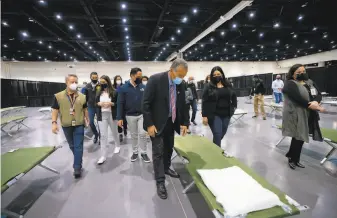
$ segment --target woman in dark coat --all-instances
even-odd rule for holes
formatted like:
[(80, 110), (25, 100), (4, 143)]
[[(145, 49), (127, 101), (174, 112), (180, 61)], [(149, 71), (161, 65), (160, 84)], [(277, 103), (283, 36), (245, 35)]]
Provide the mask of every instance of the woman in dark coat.
[(100, 84), (98, 88), (97, 86), (96, 93), (97, 117), (97, 119), (100, 131), (101, 156), (97, 163), (102, 164), (105, 162), (107, 153), (108, 143), (109, 145), (108, 138), (108, 131), (110, 127), (115, 143), (115, 148), (114, 153), (119, 153), (120, 149), (120, 142), (118, 138), (117, 122), (116, 117), (117, 98), (117, 94), (116, 90), (112, 87), (111, 81), (109, 77), (103, 74), (100, 79)]
[(309, 142), (309, 134), (313, 134), (313, 140), (322, 141), (322, 137), (318, 123), (319, 119), (318, 111), (325, 111), (320, 105), (322, 98), (321, 94), (313, 81), (309, 79), (307, 74), (306, 74), (304, 66), (300, 64), (297, 64), (291, 67), (287, 75), (287, 80), (285, 83), (283, 90), (284, 98), (284, 102), (282, 122), (282, 132), (283, 136), (292, 137), (290, 148), (287, 154), (289, 167), (294, 170), (296, 167), (305, 168), (300, 162), (300, 155), (304, 142)]
[[(114, 77), (114, 81), (113, 86), (116, 91), (117, 91), (117, 95), (118, 95), (119, 89), (125, 84), (123, 84), (121, 76), (117, 75)], [(123, 120), (124, 118), (123, 124), (123, 128), (122, 128), (118, 126), (118, 131), (120, 139), (120, 142), (124, 141), (123, 140), (123, 129), (124, 131), (124, 136), (128, 135), (127, 134), (127, 122), (124, 116)]]
[(210, 75), (210, 81), (204, 89), (202, 99), (202, 110), (203, 124), (205, 125), (209, 124), (211, 130), (213, 134), (213, 142), (221, 148), (221, 141), (226, 133), (229, 125), (230, 120), (237, 106), (237, 97), (230, 84), (225, 77), (222, 69), (217, 66), (212, 69)]

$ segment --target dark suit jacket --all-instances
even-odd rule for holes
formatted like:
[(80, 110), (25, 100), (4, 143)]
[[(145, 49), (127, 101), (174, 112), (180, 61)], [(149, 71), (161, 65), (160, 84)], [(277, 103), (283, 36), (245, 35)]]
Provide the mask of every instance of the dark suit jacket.
[[(151, 76), (146, 86), (143, 97), (142, 109), (143, 113), (144, 120), (143, 124), (145, 132), (149, 126), (155, 125), (155, 126), (159, 135), (163, 131), (169, 116), (169, 85), (168, 72), (163, 72)], [(187, 116), (185, 114), (185, 91), (183, 85), (176, 85), (176, 116), (177, 114), (176, 120), (174, 124), (174, 128), (177, 133), (180, 134), (180, 125), (184, 125), (187, 126), (189, 121)]]

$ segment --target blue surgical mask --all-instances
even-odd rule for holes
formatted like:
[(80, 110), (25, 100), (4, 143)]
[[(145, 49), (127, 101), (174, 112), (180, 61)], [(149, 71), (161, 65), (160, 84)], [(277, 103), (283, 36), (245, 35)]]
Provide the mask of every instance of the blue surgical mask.
[(173, 81), (173, 83), (175, 83), (177, 85), (181, 84), (183, 80), (182, 78), (177, 77), (171, 81)]

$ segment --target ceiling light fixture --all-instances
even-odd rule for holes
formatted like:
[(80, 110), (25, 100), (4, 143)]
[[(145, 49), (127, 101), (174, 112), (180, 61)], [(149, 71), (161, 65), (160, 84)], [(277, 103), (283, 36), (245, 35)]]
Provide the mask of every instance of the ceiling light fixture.
[(177, 33), (180, 34), (181, 32), (181, 30), (179, 29), (177, 29)]
[(276, 43), (279, 44), (280, 42), (280, 40), (277, 40)]
[(128, 35), (124, 38), (129, 39), (129, 36)]
[(126, 27), (123, 29), (126, 31), (128, 31), (128, 28)]
[(313, 27), (313, 29), (311, 30), (316, 31), (317, 29), (317, 27)]
[(279, 28), (280, 27), (280, 23), (276, 22), (277, 23), (274, 23), (273, 27), (275, 28)]
[(305, 40), (304, 43), (308, 43), (308, 40)]
[(53, 47), (50, 45), (47, 47), (50, 49)]
[(327, 38), (328, 36), (329, 35), (325, 34), (324, 33), (323, 38)]
[(57, 20), (61, 20), (62, 18), (63, 17), (59, 14), (56, 14), (56, 18)]
[(204, 47), (204, 45), (202, 44), (199, 45), (202, 47)]
[(297, 35), (295, 34), (294, 33), (293, 38), (297, 38)]
[(28, 53), (28, 56), (31, 56), (31, 53)]
[(249, 15), (250, 19), (251, 18), (255, 17), (255, 13), (253, 12), (252, 11)]
[(81, 38), (81, 34), (77, 34), (77, 38)]
[(182, 18), (182, 22), (185, 23), (187, 22), (188, 18), (186, 16)]
[(41, 56), (38, 56), (38, 59), (41, 59)]
[(89, 43), (86, 42), (83, 44), (87, 45)]
[(171, 41), (174, 41), (176, 39), (173, 37), (171, 37)]
[(42, 42), (41, 40), (37, 43), (42, 44), (43, 44), (43, 40)]
[(126, 9), (126, 4), (124, 3), (122, 3), (121, 6), (122, 9)]
[(39, 3), (42, 4), (42, 5), (46, 3), (44, 0), (39, 0)]
[(194, 15), (195, 14), (199, 11), (195, 8), (193, 10)]
[(92, 46), (90, 46), (89, 49), (92, 49)]
[(128, 19), (124, 18), (122, 19), (123, 23), (126, 23), (128, 21), (126, 20)]
[(68, 26), (70, 30), (73, 30), (74, 28), (74, 26), (72, 25), (70, 25)]
[(23, 35), (21, 36), (28, 37), (28, 33), (24, 31), (21, 33)]
[(5, 20), (4, 22), (3, 20), (2, 25), (7, 27), (8, 25), (8, 24)]
[(232, 48), (235, 48), (237, 46), (233, 45), (232, 44)]
[(166, 46), (169, 47), (169, 44), (167, 42)]
[(59, 49), (58, 51), (57, 49), (57, 53), (60, 53)]
[(264, 35), (264, 33), (261, 33), (260, 32), (259, 37), (263, 37)]
[(298, 17), (298, 20), (302, 20), (303, 18), (302, 14), (301, 16), (300, 14)]
[(237, 28), (237, 24), (235, 23), (231, 25), (233, 26), (232, 27), (233, 29)]
[(4, 44), (3, 47), (7, 48), (8, 47), (7, 44)]

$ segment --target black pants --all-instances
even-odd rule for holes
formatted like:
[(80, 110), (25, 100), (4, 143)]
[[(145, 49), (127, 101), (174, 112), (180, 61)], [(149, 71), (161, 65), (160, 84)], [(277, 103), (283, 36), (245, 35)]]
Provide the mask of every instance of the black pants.
[[(189, 104), (186, 104), (185, 111), (186, 109), (185, 113), (187, 117), (188, 115), (188, 120), (190, 120), (190, 116), (189, 112), (191, 105), (191, 103), (187, 103)], [(187, 127), (189, 127), (189, 122), (188, 125)]]
[(157, 184), (165, 181), (165, 171), (167, 171), (171, 165), (171, 157), (173, 152), (174, 140), (174, 130), (172, 120), (172, 118), (169, 118), (166, 124), (164, 130), (159, 134), (161, 135), (156, 135), (155, 137), (151, 137), (152, 145), (152, 153), (153, 165), (155, 177)]
[(298, 163), (300, 161), (300, 157), (303, 144), (304, 144), (304, 141), (298, 140), (294, 138), (292, 138), (290, 147), (288, 153), (287, 152), (286, 157), (290, 158), (290, 161), (294, 163)]

